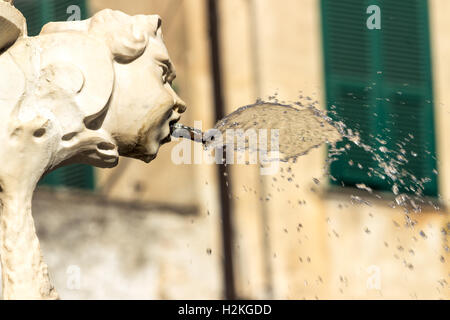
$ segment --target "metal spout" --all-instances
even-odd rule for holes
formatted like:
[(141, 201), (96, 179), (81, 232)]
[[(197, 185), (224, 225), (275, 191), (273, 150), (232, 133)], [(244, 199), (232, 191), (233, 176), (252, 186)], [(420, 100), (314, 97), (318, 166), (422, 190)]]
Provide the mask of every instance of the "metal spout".
[(179, 138), (184, 138), (189, 139), (193, 141), (205, 144), (204, 135), (202, 131), (179, 123), (174, 123), (176, 124), (171, 124), (170, 129), (171, 127), (171, 136)]

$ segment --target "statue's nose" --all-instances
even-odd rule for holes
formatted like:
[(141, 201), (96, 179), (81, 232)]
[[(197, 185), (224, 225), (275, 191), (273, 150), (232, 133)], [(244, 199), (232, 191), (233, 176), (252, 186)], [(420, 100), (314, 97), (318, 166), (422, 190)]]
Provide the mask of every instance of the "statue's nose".
[(179, 112), (177, 113), (181, 113), (180, 114), (185, 112), (187, 107), (186, 107), (185, 103), (181, 100), (180, 100), (178, 101), (177, 101), (173, 107), (173, 110)]
[(173, 110), (181, 114), (185, 112), (187, 107), (185, 103), (173, 90), (172, 88), (172, 93), (174, 97), (174, 101)]

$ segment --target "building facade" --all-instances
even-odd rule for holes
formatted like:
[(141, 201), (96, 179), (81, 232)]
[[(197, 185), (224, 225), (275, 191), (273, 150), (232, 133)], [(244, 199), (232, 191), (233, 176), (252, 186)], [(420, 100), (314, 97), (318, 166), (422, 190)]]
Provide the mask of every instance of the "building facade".
[[(408, 155), (406, 168), (420, 179), (428, 177), (421, 191), (426, 200), (420, 213), (405, 213), (404, 207), (396, 206), (391, 184), (360, 174), (374, 165), (355, 148), (347, 156), (358, 161), (363, 169), (348, 165), (349, 159), (343, 158), (333, 164), (329, 172), (337, 179), (331, 180), (326, 169), (328, 150), (324, 145), (293, 162), (282, 163), (277, 176), (260, 176), (258, 165), (232, 165), (227, 178), (227, 197), (221, 197), (223, 177), (215, 164), (177, 165), (172, 161), (172, 149), (178, 142), (164, 146), (158, 157), (150, 165), (123, 158), (116, 169), (95, 169), (95, 183), (80, 210), (78, 226), (75, 217), (81, 196), (41, 189), (36, 197), (35, 218), (42, 233), (44, 254), (61, 290), (62, 297), (126, 297), (131, 291), (144, 298), (219, 298), (224, 297), (294, 299), (392, 299), (448, 299), (450, 295), (449, 217), (447, 207), (450, 196), (450, 146), (446, 140), (450, 126), (450, 61), (450, 25), (446, 18), (450, 5), (447, 0), (377, 1), (282, 0), (222, 0), (215, 1), (217, 20), (211, 20), (213, 6), (206, 0), (180, 0), (162, 1), (90, 0), (85, 8), (90, 15), (106, 7), (132, 14), (158, 14), (162, 16), (164, 38), (177, 70), (176, 90), (189, 106), (182, 123), (189, 125), (201, 120), (204, 131), (212, 127), (217, 119), (215, 85), (220, 77), (224, 113), (229, 113), (244, 105), (273, 96), (281, 102), (293, 103), (309, 97), (324, 109), (333, 110), (350, 127), (355, 125), (368, 144), (382, 139), (384, 133), (390, 150), (401, 149), (395, 144), (408, 138), (410, 132), (416, 139), (404, 147)], [(79, 289), (68, 289), (69, 266), (78, 266), (86, 280)], [(365, 22), (372, 15), (365, 10), (372, 5), (380, 6), (381, 29), (368, 30)], [(214, 68), (212, 23), (217, 27), (220, 69)], [(62, 228), (94, 228), (90, 237), (83, 232), (61, 235)], [(68, 204), (70, 226), (62, 219), (58, 200)], [(405, 181), (398, 192), (409, 194), (416, 192), (411, 181)], [(232, 232), (223, 229), (224, 208), (228, 208)], [(354, 187), (360, 182), (375, 190), (374, 194)], [(69, 240), (79, 244), (73, 254), (65, 245)], [(93, 285), (102, 269), (110, 273)], [(91, 259), (95, 252), (102, 252), (102, 259)], [(45, 224), (47, 220), (60, 221), (50, 227)], [(91, 240), (89, 247), (82, 241), (85, 236)], [(389, 124), (392, 131), (382, 131)]]

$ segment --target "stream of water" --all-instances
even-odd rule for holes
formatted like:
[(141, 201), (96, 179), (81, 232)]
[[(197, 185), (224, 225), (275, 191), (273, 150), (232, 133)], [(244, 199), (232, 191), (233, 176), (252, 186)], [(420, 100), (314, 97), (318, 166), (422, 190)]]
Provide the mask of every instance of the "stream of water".
[[(252, 130), (257, 133), (276, 130), (278, 137), (278, 142), (281, 161), (291, 161), (295, 162), (297, 158), (324, 144), (328, 144), (328, 154), (324, 173), (324, 177), (336, 182), (336, 178), (331, 175), (328, 169), (333, 162), (339, 160), (341, 156), (349, 153), (352, 148), (357, 148), (366, 153), (367, 158), (373, 160), (371, 167), (365, 167), (354, 159), (348, 159), (348, 165), (357, 167), (368, 177), (375, 177), (390, 187), (389, 198), (394, 200), (389, 202), (390, 207), (402, 207), (406, 213), (422, 211), (422, 205), (431, 205), (438, 211), (438, 206), (424, 195), (425, 184), (430, 181), (430, 177), (416, 177), (408, 168), (408, 157), (406, 153), (407, 143), (412, 143), (414, 137), (410, 135), (408, 141), (402, 141), (397, 144), (399, 148), (394, 150), (388, 148), (388, 144), (376, 137), (378, 148), (364, 141), (356, 128), (350, 128), (341, 120), (335, 116), (333, 118), (327, 113), (318, 108), (318, 102), (306, 96), (300, 101), (290, 104), (283, 104), (276, 101), (259, 101), (254, 104), (242, 107), (216, 123), (214, 130), (224, 137), (220, 140), (208, 138), (203, 142), (207, 148), (222, 147), (231, 141), (226, 138), (230, 131), (236, 136), (245, 135), (245, 144), (239, 148), (239, 144), (234, 144), (234, 150), (257, 150), (249, 140), (248, 132)], [(378, 192), (361, 181), (352, 185), (373, 197), (381, 199), (386, 195), (386, 190)], [(363, 199), (359, 196), (351, 196), (352, 201), (370, 205), (370, 201)], [(268, 142), (266, 148), (271, 151), (273, 140), (269, 139), (270, 133), (266, 135)], [(407, 214), (407, 223), (414, 223)], [(433, 174), (437, 175), (437, 170), (433, 169)]]
[[(265, 132), (267, 139), (267, 150), (274, 150), (273, 142), (271, 136), (275, 131), (278, 136), (278, 147), (280, 154), (280, 160), (285, 161), (307, 154), (311, 149), (316, 148), (325, 143), (333, 145), (344, 138), (337, 127), (335, 127), (329, 118), (319, 110), (313, 107), (306, 108), (302, 108), (294, 106), (260, 101), (252, 105), (242, 107), (227, 116), (216, 124), (215, 129), (218, 130), (223, 137), (223, 141), (227, 141), (227, 135), (231, 129), (235, 136), (242, 135), (252, 129), (256, 133)], [(210, 140), (205, 144), (209, 147), (218, 147), (217, 140)], [(252, 146), (246, 139), (245, 149), (253, 148), (254, 150), (258, 150), (258, 146)], [(234, 144), (237, 151), (239, 149), (237, 144)]]

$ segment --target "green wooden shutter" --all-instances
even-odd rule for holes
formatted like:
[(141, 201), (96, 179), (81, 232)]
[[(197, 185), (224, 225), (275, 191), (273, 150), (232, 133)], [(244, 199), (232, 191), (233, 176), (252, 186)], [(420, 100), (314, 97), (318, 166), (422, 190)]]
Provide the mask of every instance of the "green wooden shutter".
[(73, 188), (91, 190), (95, 188), (94, 172), (94, 168), (92, 166), (81, 164), (74, 164), (72, 165), (66, 166), (58, 169), (51, 173), (43, 177), (39, 183), (39, 185), (55, 186)]
[[(433, 196), (437, 195), (437, 180), (434, 170), (436, 166), (430, 53), (427, 0), (339, 0), (321, 0), (322, 11), (326, 91), (327, 105), (333, 118), (343, 121), (347, 126), (360, 132), (362, 141), (378, 151), (375, 155), (386, 162), (396, 162), (399, 172), (395, 175), (400, 181), (393, 181), (383, 174), (383, 170), (373, 158), (373, 155), (354, 145), (330, 165), (331, 175), (336, 178), (335, 183), (351, 186), (361, 182), (375, 189), (389, 190), (395, 182), (402, 192), (420, 193)], [(381, 30), (369, 30), (366, 26), (367, 15), (366, 8), (374, 3), (381, 7)], [(385, 143), (390, 152), (384, 153), (379, 150)], [(342, 142), (338, 147), (342, 147), (348, 143)]]
[[(16, 0), (14, 4), (24, 15), (27, 19), (28, 31), (28, 35), (33, 36), (38, 35), (43, 25), (51, 21), (65, 21), (70, 17), (71, 13), (67, 13), (67, 8), (72, 5), (76, 5), (80, 7), (81, 11), (81, 19), (87, 18), (87, 9), (85, 0)], [(82, 164), (74, 164), (58, 169), (42, 178), (38, 185), (59, 186), (91, 190), (95, 188), (94, 173), (94, 167)]]
[[(372, 59), (374, 43), (366, 26), (366, 5), (364, 1), (358, 0), (343, 0), (337, 1), (327, 0), (322, 1), (324, 48), (325, 55), (326, 93), (328, 108), (335, 113), (330, 115), (337, 120), (341, 120), (350, 128), (360, 133), (362, 142), (375, 148), (376, 144), (372, 134), (377, 131), (377, 119), (374, 115), (378, 112), (377, 99), (377, 91), (373, 74), (378, 74)], [(352, 185), (363, 182), (375, 189), (383, 183), (378, 176), (367, 176), (368, 168), (376, 167), (376, 163), (370, 154), (361, 147), (354, 146), (331, 164), (330, 172), (338, 184)], [(347, 143), (341, 143), (338, 147), (342, 147)]]
[[(406, 182), (399, 188), (404, 192), (414, 192), (421, 191), (426, 195), (433, 196), (437, 195), (437, 176), (433, 171), (437, 166), (436, 162), (433, 102), (429, 31), (427, 0), (388, 0), (384, 0), (381, 7), (384, 16), (381, 37), (381, 51), (383, 74), (383, 81), (382, 94), (385, 98), (383, 108), (387, 117), (386, 124), (389, 148), (393, 150), (399, 150), (398, 143), (403, 148), (408, 162), (402, 166), (406, 173), (412, 173), (414, 177), (400, 173), (400, 177)], [(430, 179), (419, 191), (416, 180)]]
[(36, 0), (17, 0), (14, 2), (14, 6), (21, 11), (22, 14), (26, 17), (27, 21), (28, 35), (33, 36), (37, 35), (40, 31), (42, 27), (45, 23), (42, 13), (42, 9), (40, 1)]

